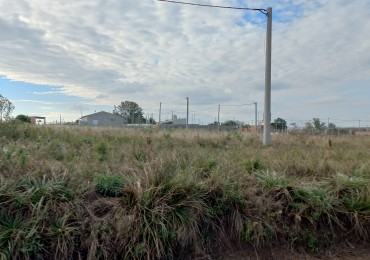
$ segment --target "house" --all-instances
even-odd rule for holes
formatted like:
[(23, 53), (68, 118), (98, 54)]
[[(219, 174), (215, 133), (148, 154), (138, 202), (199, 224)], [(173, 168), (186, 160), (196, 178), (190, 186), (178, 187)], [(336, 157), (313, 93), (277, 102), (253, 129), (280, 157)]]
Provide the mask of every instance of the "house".
[(126, 121), (125, 120), (122, 116), (116, 114), (110, 113), (103, 111), (84, 116), (79, 119), (79, 125), (86, 126), (124, 126)]

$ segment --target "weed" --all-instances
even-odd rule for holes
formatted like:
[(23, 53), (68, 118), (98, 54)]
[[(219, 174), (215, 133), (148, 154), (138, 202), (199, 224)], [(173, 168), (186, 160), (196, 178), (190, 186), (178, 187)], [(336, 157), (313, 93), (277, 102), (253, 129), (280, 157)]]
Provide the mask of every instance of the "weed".
[(49, 150), (51, 155), (55, 160), (59, 161), (63, 161), (65, 156), (64, 156), (62, 144), (60, 142), (56, 141), (55, 141), (51, 143), (50, 146)]
[(22, 149), (21, 148), (18, 152), (19, 158), (19, 164), (22, 169), (25, 167), (27, 160), (27, 156), (24, 150)]
[(210, 159), (208, 162), (208, 171), (209, 171), (216, 167), (217, 163), (217, 160), (215, 159)]
[(370, 199), (362, 195), (347, 195), (342, 198), (342, 201), (347, 211), (353, 213), (361, 213), (365, 215), (370, 215)]
[(40, 237), (37, 232), (37, 227), (28, 222), (19, 215), (20, 214), (12, 215), (8, 214), (4, 209), (0, 213), (0, 251), (5, 255), (10, 258), (15, 259), (29, 259), (37, 257), (40, 253), (43, 246), (40, 240)]
[(317, 251), (318, 247), (317, 242), (318, 244), (317, 237), (311, 234), (308, 234), (307, 240), (307, 244), (310, 250), (313, 251)]
[(100, 161), (106, 161), (108, 158), (109, 147), (108, 146), (105, 142), (101, 142), (101, 143), (97, 145), (96, 150), (98, 154), (98, 157)]
[(142, 151), (134, 151), (134, 156), (137, 161), (141, 162), (145, 162), (147, 161), (147, 157), (145, 153)]
[(125, 181), (124, 181), (123, 177), (115, 175), (100, 175), (95, 178), (94, 182), (95, 182), (96, 191), (100, 194), (104, 196), (111, 197), (115, 197), (122, 196), (123, 194), (123, 189), (125, 185)]
[(62, 201), (67, 201), (72, 199), (73, 197), (72, 193), (68, 186), (68, 181), (62, 176), (51, 176), (43, 175), (42, 178), (35, 176), (30, 175), (19, 183), (17, 189), (23, 195), (25, 199), (30, 201), (32, 203), (37, 203), (44, 199), (50, 199)]
[(263, 166), (262, 162), (260, 158), (256, 158), (255, 160), (251, 159), (247, 160), (245, 164), (245, 166), (247, 173), (251, 174), (255, 172), (257, 170), (259, 170), (263, 168)]
[(77, 223), (70, 221), (70, 215), (66, 214), (61, 217), (56, 219), (52, 225), (49, 228), (47, 232), (47, 236), (50, 241), (50, 248), (52, 249), (54, 257), (60, 259), (67, 259), (72, 255), (74, 247), (74, 238), (78, 230)]
[(256, 173), (255, 174), (255, 175), (257, 179), (264, 187), (268, 189), (277, 188), (285, 188), (287, 185), (287, 180), (285, 176), (278, 175), (276, 172), (264, 171), (260, 171)]

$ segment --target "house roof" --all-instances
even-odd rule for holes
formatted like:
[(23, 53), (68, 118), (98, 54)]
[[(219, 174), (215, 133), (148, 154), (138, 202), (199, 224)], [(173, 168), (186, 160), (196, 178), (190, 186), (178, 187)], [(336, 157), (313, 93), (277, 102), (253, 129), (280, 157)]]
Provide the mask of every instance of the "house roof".
[(123, 117), (120, 115), (111, 113), (103, 111), (99, 111), (101, 112), (97, 112), (92, 114), (86, 115), (80, 118), (80, 119), (95, 115), (100, 114), (106, 114), (110, 116)]

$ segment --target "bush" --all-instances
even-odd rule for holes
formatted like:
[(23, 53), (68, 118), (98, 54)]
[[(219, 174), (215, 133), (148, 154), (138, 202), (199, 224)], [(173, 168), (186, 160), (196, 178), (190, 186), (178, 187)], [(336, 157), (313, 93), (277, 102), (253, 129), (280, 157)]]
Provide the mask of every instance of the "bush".
[(15, 119), (20, 121), (23, 122), (27, 123), (31, 123), (31, 118), (25, 115), (21, 114), (17, 116), (16, 117)]

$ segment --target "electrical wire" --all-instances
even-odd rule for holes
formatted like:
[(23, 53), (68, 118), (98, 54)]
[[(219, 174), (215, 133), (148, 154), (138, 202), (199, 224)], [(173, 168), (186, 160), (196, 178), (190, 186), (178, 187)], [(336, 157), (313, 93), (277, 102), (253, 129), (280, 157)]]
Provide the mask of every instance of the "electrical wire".
[(232, 107), (236, 107), (243, 106), (252, 105), (256, 103), (254, 102), (252, 103), (245, 104), (231, 105), (220, 105), (220, 107), (225, 107), (227, 106)]
[(188, 112), (191, 113), (202, 111), (206, 111), (219, 107), (217, 106), (211, 106), (213, 107), (204, 108), (206, 109), (194, 110)]
[(206, 4), (202, 4), (187, 2), (176, 1), (168, 0), (156, 0), (158, 1), (172, 3), (180, 4), (184, 5), (188, 5), (206, 7), (218, 8), (229, 9), (243, 10), (254, 11), (258, 11), (266, 15), (267, 15), (267, 11), (266, 9), (256, 8), (239, 7), (227, 6), (223, 6)]
[(185, 99), (181, 99), (172, 101), (165, 102), (161, 102), (162, 106), (164, 104), (175, 103), (179, 102), (184, 100)]

